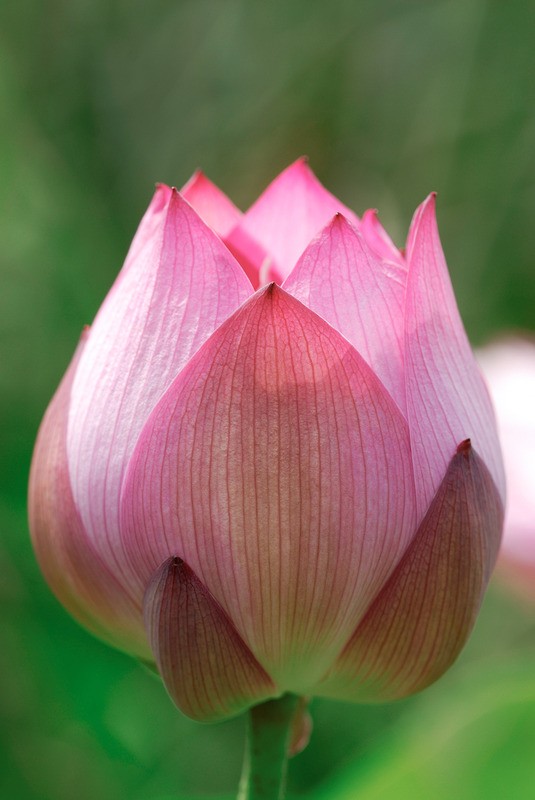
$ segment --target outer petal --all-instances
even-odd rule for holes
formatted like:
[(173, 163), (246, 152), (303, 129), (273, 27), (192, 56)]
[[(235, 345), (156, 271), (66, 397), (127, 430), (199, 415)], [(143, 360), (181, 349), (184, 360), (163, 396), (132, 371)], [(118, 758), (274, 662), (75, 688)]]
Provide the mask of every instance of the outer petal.
[(473, 627), (482, 597), (497, 555), (503, 519), (503, 506), (489, 471), (467, 441), (461, 444), (415, 537), (399, 565), (372, 605), (325, 681), (315, 691), (321, 695), (356, 701), (381, 701), (397, 699), (421, 690), (436, 680), (455, 660)]
[(337, 215), (305, 251), (284, 284), (283, 288), (325, 319), (351, 342), (383, 382), (402, 410), (405, 411), (405, 393), (403, 355), (405, 282), (406, 270), (402, 267), (379, 260), (367, 245), (362, 235), (342, 215)]
[(376, 209), (368, 209), (361, 218), (359, 229), (369, 245), (380, 258), (404, 266), (405, 260), (401, 252), (393, 243), (390, 237), (378, 219), (378, 214)]
[(33, 544), (41, 568), (49, 584), (58, 598), (74, 617), (94, 633), (112, 644), (145, 658), (149, 655), (139, 605), (131, 602), (112, 574), (101, 561), (88, 538), (72, 497), (66, 457), (66, 439), (68, 410), (72, 381), (86, 337), (85, 333), (68, 369), (48, 409), (40, 429), (33, 456), (29, 489), (29, 521)]
[(406, 423), (390, 396), (357, 352), (333, 328), (273, 284), (250, 300), (210, 338), (162, 398), (144, 429), (129, 466), (122, 499), (124, 546), (141, 591), (149, 575), (169, 553), (180, 554), (221, 604), (261, 664), (283, 690), (303, 692), (323, 674), (402, 554), (414, 529), (413, 488)]
[(503, 499), (504, 495), (504, 476), (494, 416), (489, 396), (467, 339), (457, 308), (436, 226), (434, 194), (417, 209), (410, 231), (407, 249), (408, 274), (406, 309), (406, 371), (407, 405), (419, 515), (421, 519), (440, 483), (457, 442), (469, 438), (489, 468)]
[(72, 389), (67, 442), (69, 469), (74, 498), (87, 533), (108, 565), (120, 572), (120, 559), (115, 550), (118, 539), (119, 496), (124, 469), (142, 427), (160, 396), (190, 357), (219, 324), (251, 294), (251, 287), (243, 272), (214, 233), (205, 225), (185, 200), (174, 189), (149, 239), (136, 252), (136, 257), (121, 274), (98, 313), (79, 364)]
[(183, 188), (180, 193), (188, 202), (205, 222), (223, 239), (238, 223), (242, 216), (241, 212), (223, 192), (198, 169)]
[(247, 647), (223, 610), (185, 563), (178, 558), (172, 557), (163, 563), (150, 582), (144, 600), (145, 620), (150, 641), (160, 673), (172, 698), (183, 713), (199, 721), (213, 722), (236, 715), (256, 703), (278, 694), (274, 684)]
[(120, 281), (127, 271), (130, 265), (135, 264), (137, 260), (141, 255), (146, 247), (150, 246), (155, 235), (157, 236), (162, 223), (162, 215), (164, 215), (172, 193), (172, 189), (168, 186), (159, 182), (156, 186), (156, 191), (139, 225), (128, 252), (122, 269), (112, 289), (116, 289)]
[[(305, 248), (337, 212), (343, 213), (351, 221), (358, 223), (356, 215), (323, 187), (308, 166), (306, 159), (301, 158), (285, 170), (277, 177), (244, 215), (236, 228), (227, 238), (228, 244), (236, 250), (240, 250), (253, 261), (259, 256), (246, 247), (245, 236), (259, 244), (272, 260), (271, 267), (271, 279), (283, 280), (289, 273)], [(261, 263), (257, 263), (257, 269), (261, 268)]]

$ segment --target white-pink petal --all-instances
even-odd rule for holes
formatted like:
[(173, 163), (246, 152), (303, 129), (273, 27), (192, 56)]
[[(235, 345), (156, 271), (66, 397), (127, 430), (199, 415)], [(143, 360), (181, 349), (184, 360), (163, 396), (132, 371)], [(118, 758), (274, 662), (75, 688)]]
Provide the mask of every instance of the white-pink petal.
[(106, 566), (87, 535), (74, 502), (69, 478), (66, 448), (66, 439), (71, 386), (88, 334), (87, 330), (83, 333), (78, 347), (69, 367), (48, 408), (40, 427), (32, 460), (28, 500), (29, 522), (34, 549), (41, 568), (52, 590), (73, 616), (95, 634), (111, 644), (147, 660), (151, 658), (143, 625), (141, 604), (133, 602), (113, 571)]
[(158, 399), (187, 361), (206, 339), (253, 291), (242, 270), (221, 242), (180, 195), (174, 189), (150, 219), (150, 236), (136, 237), (137, 245), (97, 315), (79, 364), (72, 388), (67, 439), (67, 450), (70, 478), (75, 502), (88, 535), (97, 546), (105, 561), (122, 574), (117, 552), (120, 490), (124, 470), (140, 431)]
[(405, 393), (403, 356), (404, 340), (404, 312), (406, 269), (391, 262), (381, 261), (368, 246), (361, 233), (341, 215), (336, 215), (330, 223), (308, 247), (283, 285), (284, 289), (321, 316), (349, 340), (382, 381), (403, 412), (405, 412)]
[(431, 195), (416, 211), (409, 234), (407, 249), (408, 278), (407, 282), (405, 355), (408, 417), (419, 515), (421, 519), (438, 487), (459, 442), (468, 439), (489, 469), (503, 499), (505, 494), (503, 468), (494, 415), (488, 392), (472, 352), (458, 311), (440, 241), (435, 216), (435, 196)]

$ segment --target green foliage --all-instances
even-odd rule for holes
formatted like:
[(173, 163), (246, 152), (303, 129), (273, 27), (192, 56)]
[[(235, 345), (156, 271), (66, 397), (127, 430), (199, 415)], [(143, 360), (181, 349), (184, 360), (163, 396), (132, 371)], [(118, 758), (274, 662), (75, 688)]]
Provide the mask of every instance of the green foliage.
[[(156, 179), (181, 185), (198, 165), (245, 207), (279, 170), (305, 151), (322, 181), (359, 212), (372, 205), (401, 245), (414, 207), (432, 188), (439, 191), (439, 222), (459, 301), (470, 335), (478, 343), (508, 327), (534, 327), (535, 284), (534, 167), (532, 149), (535, 114), (528, 100), (532, 77), (534, 5), (520, 0), (504, 3), (464, 0), (420, 1), (282, 0), (264, 4), (238, 0), (157, 0), (149, 4), (139, 0), (8, 0), (0, 7), (0, 338), (0, 526), (2, 629), (0, 700), (0, 797), (22, 800), (162, 800), (233, 796), (240, 770), (245, 722), (200, 727), (175, 711), (158, 680), (134, 662), (94, 640), (66, 616), (43, 583), (29, 544), (24, 506), (31, 449), (40, 418), (74, 348), (81, 326), (92, 318), (117, 271)], [(291, 796), (334, 800), (394, 798), (398, 800), (530, 798), (535, 777), (531, 743), (535, 740), (535, 634), (532, 618), (496, 592), (486, 605), (474, 638), (453, 672), (421, 696), (393, 706), (358, 707), (315, 701), (315, 730), (310, 747), (290, 765)]]

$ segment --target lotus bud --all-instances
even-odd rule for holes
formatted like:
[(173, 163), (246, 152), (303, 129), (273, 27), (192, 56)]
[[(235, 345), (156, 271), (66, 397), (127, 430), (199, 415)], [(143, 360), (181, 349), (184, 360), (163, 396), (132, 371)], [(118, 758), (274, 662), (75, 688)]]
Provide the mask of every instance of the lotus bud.
[[(416, 211), (403, 253), (395, 247), (372, 210), (360, 219), (328, 192), (301, 159), (282, 172), (245, 214), (200, 172), (180, 191), (159, 185), (137, 232), (121, 272), (80, 345), (42, 423), (33, 460), (30, 487), (30, 524), (37, 557), (53, 590), (68, 610), (94, 633), (143, 660), (155, 663), (173, 700), (192, 719), (222, 720), (262, 701), (288, 693), (363, 702), (389, 700), (419, 691), (440, 676), (457, 657), (471, 630), (497, 554), (503, 518), (504, 477), (492, 406), (458, 313), (437, 230), (433, 194)], [(299, 750), (308, 725), (302, 712), (291, 747)]]

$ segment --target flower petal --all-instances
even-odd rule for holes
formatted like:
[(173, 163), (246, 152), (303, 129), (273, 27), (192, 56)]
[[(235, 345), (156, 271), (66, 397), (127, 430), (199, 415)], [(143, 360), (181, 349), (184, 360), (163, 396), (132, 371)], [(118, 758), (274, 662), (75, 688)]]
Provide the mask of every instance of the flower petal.
[(341, 215), (336, 215), (329, 225), (308, 247), (283, 285), (284, 289), (325, 319), (349, 340), (376, 373), (399, 405), (401, 410), (405, 412), (405, 394), (403, 357), (404, 335), (404, 309), (406, 270), (392, 263), (380, 261), (369, 248), (360, 232)]
[[(270, 278), (277, 281), (286, 278), (309, 242), (330, 220), (338, 211), (357, 224), (358, 220), (355, 214), (323, 187), (309, 167), (306, 159), (301, 158), (281, 173), (243, 216), (238, 225), (227, 238), (229, 245), (244, 251), (243, 241), (245, 236), (259, 244), (272, 260)], [(262, 266), (253, 250), (246, 250), (245, 255), (250, 255), (250, 260), (256, 260), (257, 270)]]
[(101, 560), (88, 539), (73, 499), (68, 473), (66, 453), (66, 439), (68, 412), (72, 381), (87, 336), (85, 332), (69, 367), (47, 410), (39, 431), (32, 462), (29, 489), (29, 520), (32, 539), (37, 558), (48, 583), (60, 601), (76, 619), (98, 636), (110, 643), (141, 657), (149, 655), (143, 626), (140, 606), (133, 603)]
[(126, 476), (122, 500), (122, 536), (133, 574), (141, 592), (149, 574), (172, 553), (184, 558), (232, 619), (239, 633), (282, 690), (302, 692), (323, 674), (402, 555), (414, 530), (413, 486), (406, 421), (382, 385), (351, 345), (319, 317), (274, 284), (254, 296), (208, 340), (162, 398), (142, 432)]
[[(535, 571), (535, 346), (535, 341), (511, 338), (497, 341), (476, 353), (478, 362), (489, 385), (496, 412), (498, 427), (503, 448), (504, 463), (507, 480), (507, 505), (505, 519), (505, 531), (502, 553), (519, 562), (525, 561)], [(535, 596), (535, 576), (534, 572), (532, 592)]]
[(409, 271), (407, 285), (405, 354), (406, 360), (407, 411), (409, 421), (419, 516), (420, 520), (440, 483), (457, 442), (470, 438), (475, 448), (488, 467), (503, 498), (504, 494), (504, 476), (493, 410), (487, 390), (467, 339), (457, 307), (440, 242), (435, 215), (435, 200), (432, 194), (416, 211), (409, 235), (407, 257)]
[(135, 264), (145, 248), (150, 245), (155, 235), (157, 236), (161, 226), (162, 214), (164, 214), (172, 194), (172, 189), (164, 183), (158, 183), (152, 199), (138, 227), (129, 249), (122, 269), (112, 289), (117, 288), (120, 281), (127, 272), (130, 265)]
[(201, 218), (208, 225), (223, 239), (238, 223), (243, 214), (222, 191), (198, 169), (180, 192), (181, 196), (189, 203)]
[(171, 557), (160, 566), (148, 586), (144, 602), (145, 624), (159, 670), (170, 695), (178, 707), (188, 716), (198, 721), (213, 722), (237, 715), (252, 705), (278, 694), (274, 684), (247, 647), (221, 607), (186, 564), (179, 558)]
[(140, 431), (156, 402), (186, 362), (218, 325), (245, 300), (252, 290), (247, 278), (221, 242), (174, 189), (160, 210), (151, 236), (135, 249), (135, 257), (121, 273), (97, 315), (77, 370), (72, 389), (67, 441), (69, 470), (74, 498), (87, 533), (106, 562), (120, 574), (121, 570), (120, 556), (116, 552), (118, 537), (119, 496), (124, 469)]
[(403, 266), (405, 262), (402, 254), (393, 243), (390, 237), (378, 219), (378, 213), (376, 209), (368, 209), (363, 215), (361, 219), (359, 228), (367, 243), (381, 259)]
[(316, 690), (320, 695), (359, 702), (393, 700), (417, 692), (434, 682), (456, 659), (472, 628), (497, 555), (503, 519), (503, 506), (490, 472), (468, 442), (461, 443), (413, 541), (392, 576), (373, 603), (326, 679)]
[(254, 289), (266, 284), (270, 278), (280, 283), (280, 279), (273, 267), (272, 260), (264, 248), (241, 226), (236, 226), (224, 240), (226, 246), (242, 267)]

